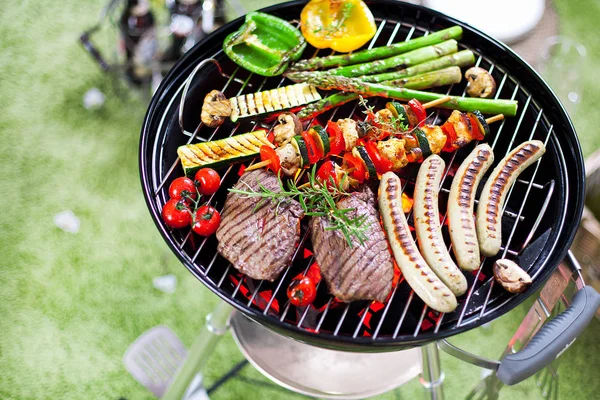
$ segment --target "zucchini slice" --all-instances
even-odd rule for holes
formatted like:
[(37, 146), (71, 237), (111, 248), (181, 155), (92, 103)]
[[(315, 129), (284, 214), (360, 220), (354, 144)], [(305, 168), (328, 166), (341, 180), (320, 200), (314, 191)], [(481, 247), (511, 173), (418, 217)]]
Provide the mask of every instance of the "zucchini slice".
[(484, 136), (485, 139), (489, 139), (490, 131), (489, 124), (487, 123), (485, 118), (480, 111), (476, 110), (471, 113), (470, 114), (474, 116), (479, 126), (480, 131)]
[(315, 125), (309, 129), (308, 133), (315, 141), (315, 142), (322, 152), (325, 157), (330, 151), (330, 142), (329, 137), (325, 129), (319, 125)]
[(433, 153), (432, 152), (427, 137), (423, 131), (423, 130), (420, 129), (416, 127), (413, 133), (415, 137), (416, 137), (424, 159)]
[(206, 167), (217, 168), (237, 162), (248, 160), (259, 155), (260, 147), (266, 145), (270, 147), (274, 147), (267, 138), (267, 132), (264, 130), (255, 130), (255, 131), (209, 142), (205, 142), (180, 146), (177, 150), (185, 175), (189, 177), (194, 175), (197, 170)]
[(368, 176), (367, 179), (373, 178), (377, 176), (376, 168), (373, 162), (369, 156), (364, 146), (357, 146), (352, 149), (352, 154), (362, 160), (364, 165), (365, 165)]
[(300, 168), (310, 165), (307, 148), (303, 138), (299, 135), (297, 135), (292, 138), (291, 143), (294, 147), (300, 156)]
[(409, 125), (409, 121), (408, 116), (404, 107), (401, 103), (397, 102), (393, 101), (395, 102), (388, 102), (386, 105), (386, 109), (387, 109), (391, 112), (393, 116), (408, 126)]

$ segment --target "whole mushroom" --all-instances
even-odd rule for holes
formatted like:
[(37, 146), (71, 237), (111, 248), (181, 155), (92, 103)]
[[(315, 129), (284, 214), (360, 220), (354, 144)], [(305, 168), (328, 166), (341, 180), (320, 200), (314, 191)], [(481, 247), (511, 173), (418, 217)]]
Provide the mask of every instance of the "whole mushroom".
[(201, 112), (201, 121), (209, 127), (216, 127), (220, 125), (224, 122), (225, 118), (230, 116), (232, 111), (230, 102), (223, 93), (217, 90), (212, 90), (205, 97)]
[(506, 259), (498, 259), (493, 266), (493, 272), (495, 280), (505, 289), (511, 293), (519, 293), (524, 291), (532, 282), (531, 277), (513, 261)]
[(465, 77), (467, 80), (467, 84), (466, 91), (468, 95), (472, 97), (489, 98), (493, 97), (496, 92), (496, 82), (490, 73), (485, 69), (478, 67), (472, 67), (465, 72)]

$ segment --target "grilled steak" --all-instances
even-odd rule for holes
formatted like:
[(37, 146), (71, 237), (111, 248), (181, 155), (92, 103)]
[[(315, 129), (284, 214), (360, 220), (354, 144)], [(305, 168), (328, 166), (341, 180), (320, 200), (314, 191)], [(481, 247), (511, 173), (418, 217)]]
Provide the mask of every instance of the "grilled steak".
[[(300, 236), (300, 220), (304, 214), (300, 204), (294, 200), (287, 200), (278, 205), (274, 202), (258, 198), (251, 198), (235, 193), (229, 193), (226, 200), (222, 214), (220, 225), (216, 233), (219, 253), (231, 262), (236, 269), (252, 278), (273, 281), (290, 262)], [(234, 187), (241, 190), (260, 191), (260, 185), (274, 192), (280, 192), (280, 187), (277, 178), (273, 173), (265, 169), (259, 169), (244, 174)]]
[(328, 285), (330, 292), (340, 300), (347, 302), (358, 300), (373, 300), (384, 301), (391, 290), (393, 277), (393, 264), (384, 233), (379, 222), (379, 215), (375, 207), (375, 198), (373, 193), (369, 188), (365, 187), (362, 192), (354, 193), (338, 202), (338, 208), (351, 208), (356, 210), (347, 214), (349, 218), (364, 215), (368, 216), (365, 223), (369, 225), (363, 245), (357, 238), (352, 238), (352, 247), (349, 246), (343, 234), (338, 230), (325, 230), (329, 225), (327, 219), (323, 217), (311, 218), (311, 235), (314, 253), (324, 278)]

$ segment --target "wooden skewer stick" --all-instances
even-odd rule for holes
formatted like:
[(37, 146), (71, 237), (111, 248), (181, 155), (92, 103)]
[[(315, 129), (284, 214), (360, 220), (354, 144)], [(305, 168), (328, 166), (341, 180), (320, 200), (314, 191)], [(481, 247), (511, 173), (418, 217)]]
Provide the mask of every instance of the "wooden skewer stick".
[(503, 120), (504, 119), (504, 115), (503, 114), (499, 114), (492, 117), (486, 119), (486, 122), (489, 124), (499, 121)]
[(271, 164), (271, 160), (266, 160), (259, 162), (250, 166), (245, 169), (245, 171), (250, 171), (254, 170), (267, 166)]
[(426, 109), (430, 108), (435, 107), (444, 103), (451, 99), (451, 97), (450, 96), (446, 96), (441, 98), (440, 98), (423, 104), (423, 108)]

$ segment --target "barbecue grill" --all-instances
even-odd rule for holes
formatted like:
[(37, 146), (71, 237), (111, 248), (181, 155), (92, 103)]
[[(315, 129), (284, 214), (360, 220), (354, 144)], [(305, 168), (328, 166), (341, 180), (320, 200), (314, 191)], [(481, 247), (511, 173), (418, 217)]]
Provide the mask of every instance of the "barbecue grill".
[[(461, 25), (465, 31), (459, 47), (475, 52), (477, 65), (489, 70), (498, 84), (496, 97), (519, 100), (518, 115), (493, 126), (491, 144), (498, 160), (523, 141), (536, 138), (546, 144), (547, 152), (538, 162), (523, 173), (510, 192), (503, 213), (503, 244), (498, 257), (484, 259), (476, 272), (465, 274), (469, 284), (468, 292), (460, 298), (456, 311), (444, 314), (429, 309), (401, 278), (385, 304), (362, 301), (346, 304), (335, 301), (322, 282), (318, 287), (318, 295), (312, 306), (297, 309), (287, 301), (286, 289), (294, 276), (307, 271), (313, 261), (307, 223), (303, 221), (300, 244), (289, 268), (274, 282), (253, 280), (241, 274), (216, 252), (216, 237), (200, 238), (185, 230), (171, 230), (161, 221), (161, 209), (168, 199), (168, 186), (173, 179), (183, 174), (176, 152), (179, 145), (221, 138), (258, 129), (272, 129), (272, 124), (261, 120), (242, 120), (234, 125), (229, 121), (217, 128), (209, 128), (200, 123), (200, 109), (204, 97), (210, 90), (219, 89), (229, 98), (240, 94), (270, 89), (291, 83), (282, 77), (261, 77), (239, 68), (226, 57), (221, 48), (224, 38), (243, 23), (242, 18), (233, 21), (206, 38), (187, 53), (169, 73), (153, 97), (143, 124), (140, 146), (140, 169), (144, 195), (151, 214), (164, 239), (190, 272), (223, 300), (251, 319), (281, 334), (312, 345), (332, 349), (361, 352), (390, 352), (425, 345), (479, 326), (504, 314), (538, 291), (566, 255), (574, 236), (582, 213), (584, 197), (584, 171), (582, 155), (576, 134), (568, 116), (556, 97), (535, 71), (507, 47), (473, 28), (437, 12), (422, 7), (390, 0), (367, 1), (379, 27), (368, 47), (380, 46), (425, 35), (453, 25)], [(533, 277), (533, 283), (523, 294), (510, 294), (495, 284), (492, 275), (492, 263), (501, 256), (513, 259)], [(455, 169), (472, 149), (472, 145), (455, 153), (443, 155), (447, 165), (440, 191), (440, 213), (445, 216), (448, 193)], [(210, 200), (218, 209), (223, 206), (228, 189), (239, 179), (239, 164), (219, 171), (222, 176), (222, 187)], [(263, 11), (297, 23), (304, 2), (296, 1), (267, 8)], [(364, 116), (355, 101), (320, 115), (317, 121), (349, 117), (361, 120)], [(412, 167), (402, 177), (406, 194), (412, 193), (418, 167)], [(447, 111), (437, 111), (427, 118), (434, 125), (449, 115)], [(447, 94), (464, 96), (464, 84), (442, 90)], [(325, 50), (319, 51), (308, 46), (303, 57), (329, 55)], [(581, 297), (589, 300), (593, 293), (584, 290)], [(386, 103), (370, 100), (378, 109)], [(549, 324), (546, 340), (552, 337)]]

